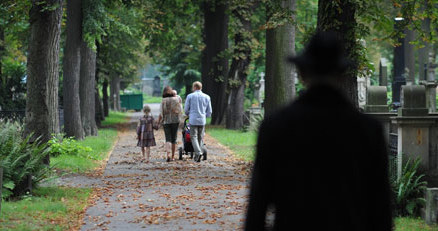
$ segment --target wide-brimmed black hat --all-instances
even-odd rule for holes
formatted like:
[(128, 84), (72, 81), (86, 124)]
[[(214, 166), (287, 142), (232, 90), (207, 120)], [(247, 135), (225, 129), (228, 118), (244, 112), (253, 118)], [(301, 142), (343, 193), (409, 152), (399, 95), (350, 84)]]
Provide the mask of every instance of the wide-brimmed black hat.
[(345, 44), (332, 32), (317, 32), (312, 38), (300, 55), (288, 57), (288, 61), (295, 64), (299, 70), (316, 75), (330, 75), (343, 73), (353, 63), (348, 60), (345, 54)]

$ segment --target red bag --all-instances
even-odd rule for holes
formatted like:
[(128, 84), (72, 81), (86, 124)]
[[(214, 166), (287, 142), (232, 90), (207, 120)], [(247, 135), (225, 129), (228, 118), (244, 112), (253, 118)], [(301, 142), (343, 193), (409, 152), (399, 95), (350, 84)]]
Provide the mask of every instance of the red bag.
[(191, 140), (190, 133), (186, 132), (185, 135), (185, 141), (188, 142), (186, 143), (191, 142)]

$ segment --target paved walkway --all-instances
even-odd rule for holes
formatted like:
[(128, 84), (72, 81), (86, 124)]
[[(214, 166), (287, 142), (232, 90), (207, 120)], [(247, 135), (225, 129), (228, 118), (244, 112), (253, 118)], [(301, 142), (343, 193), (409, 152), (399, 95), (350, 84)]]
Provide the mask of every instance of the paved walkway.
[[(162, 129), (156, 132), (157, 146), (151, 150), (151, 163), (140, 163), (140, 149), (136, 147), (135, 123), (128, 128), (120, 133), (119, 140), (113, 150), (103, 175), (92, 184), (95, 189), (92, 205), (87, 209), (81, 230), (161, 230), (238, 230), (242, 229), (246, 207), (248, 187), (248, 175), (250, 167), (247, 163), (237, 160), (222, 146), (209, 136), (204, 139), (209, 151), (209, 159), (200, 163), (194, 163), (187, 155), (183, 161), (165, 162), (164, 141), (164, 135)], [(133, 114), (132, 121), (136, 122), (140, 114)], [(177, 137), (181, 141), (181, 132)]]

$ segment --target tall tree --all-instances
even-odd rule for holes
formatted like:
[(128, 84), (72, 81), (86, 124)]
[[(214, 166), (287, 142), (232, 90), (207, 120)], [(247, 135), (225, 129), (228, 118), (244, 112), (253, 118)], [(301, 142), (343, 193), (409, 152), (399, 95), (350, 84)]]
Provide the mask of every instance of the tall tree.
[(102, 94), (103, 108), (103, 112), (105, 117), (109, 116), (109, 108), (110, 108), (109, 104), (108, 87), (109, 83), (107, 78), (105, 78), (102, 85)]
[(356, 16), (357, 10), (362, 1), (349, 0), (341, 1), (319, 0), (318, 7), (318, 12), (317, 31), (332, 31), (336, 33), (339, 38), (343, 40), (348, 58), (356, 65), (351, 65), (343, 75), (345, 81), (338, 82), (339, 84), (353, 104), (358, 108), (358, 100), (357, 81), (358, 69), (360, 64), (361, 54), (360, 54), (363, 48), (359, 42), (358, 31), (358, 25)]
[(99, 52), (99, 48), (98, 44), (102, 42), (102, 36), (106, 35), (105, 30), (109, 25), (109, 17), (103, 0), (82, 0), (82, 34), (81, 55), (80, 86), (80, 95), (81, 117), (84, 131), (86, 136), (93, 135), (97, 135), (97, 129), (96, 120), (100, 122), (101, 118), (96, 116), (99, 111), (100, 113), (100, 104), (99, 95), (96, 88), (96, 84), (98, 79), (99, 69), (97, 69), (97, 52)]
[[(63, 0), (37, 0), (32, 2), (32, 6), (29, 14), (30, 26), (30, 33), (27, 69), (27, 92), (25, 134), (33, 134), (33, 141), (37, 137), (41, 137), (42, 142), (50, 140), (50, 134), (59, 133), (58, 94), (59, 72), (59, 58), (62, 12)], [(45, 164), (49, 163), (48, 156)]]
[(3, 25), (0, 24), (0, 88), (2, 88), (3, 79), (2, 74), (2, 61), (5, 51), (5, 42), (4, 29)]
[(63, 95), (64, 117), (64, 130), (67, 136), (71, 136), (77, 139), (84, 139), (84, 132), (82, 124), (80, 106), (79, 86), (80, 84), (80, 73), (81, 55), (80, 57), (82, 38), (82, 0), (67, 0), (67, 14), (66, 37), (63, 65)]
[[(285, 61), (286, 57), (295, 54), (295, 34), (294, 17), (296, 4), (296, 0), (275, 0), (267, 3), (268, 27), (266, 34), (266, 75), (265, 98), (265, 113), (269, 114), (275, 111), (282, 106), (291, 101), (295, 94), (295, 68)], [(278, 15), (283, 15), (282, 18), (278, 18)]]
[(116, 111), (120, 111), (121, 110), (120, 97), (120, 81), (121, 81), (119, 76), (118, 73), (114, 73), (111, 75), (110, 90), (110, 100), (112, 109)]
[(229, 17), (227, 13), (228, 5), (225, 1), (217, 0), (205, 0), (203, 4), (204, 22), (204, 39), (205, 47), (202, 53), (202, 73), (203, 91), (207, 94), (211, 96), (213, 111), (211, 123), (214, 124), (221, 124), (224, 118), (227, 104), (226, 97), (226, 91), (228, 71), (228, 58), (226, 54), (228, 47), (228, 25)]
[(244, 106), (245, 96), (245, 91), (251, 58), (252, 49), (254, 41), (254, 37), (252, 33), (251, 22), (251, 16), (255, 7), (255, 1), (246, 1), (243, 5), (241, 1), (232, 1), (232, 14), (235, 18), (236, 30), (234, 37), (233, 56), (228, 78), (228, 89), (229, 93), (228, 98), (228, 102), (226, 118), (226, 129), (239, 129), (243, 127)]
[(95, 85), (96, 81), (95, 77), (96, 69), (96, 52), (91, 49), (84, 41), (81, 45), (80, 80), (79, 94), (80, 96), (80, 103), (81, 119), (84, 132), (85, 136), (97, 136), (97, 128), (95, 116), (95, 102)]

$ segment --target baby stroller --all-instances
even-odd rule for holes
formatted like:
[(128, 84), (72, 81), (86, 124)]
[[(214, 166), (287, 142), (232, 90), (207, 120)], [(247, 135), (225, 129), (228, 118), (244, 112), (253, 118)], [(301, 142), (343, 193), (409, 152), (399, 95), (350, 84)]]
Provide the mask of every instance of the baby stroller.
[[(181, 160), (183, 159), (183, 155), (190, 155), (190, 158), (193, 158), (194, 150), (191, 140), (190, 131), (190, 125), (188, 122), (188, 117), (184, 122), (184, 126), (182, 131), (182, 135), (183, 147), (179, 147), (179, 160)], [(202, 153), (203, 151), (202, 157), (203, 155), (203, 160), (207, 160), (207, 150), (205, 147), (205, 143), (202, 148)], [(199, 162), (201, 157), (200, 155), (199, 160), (194, 160), (198, 162)]]

